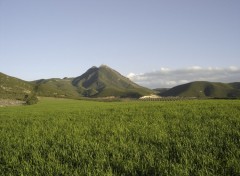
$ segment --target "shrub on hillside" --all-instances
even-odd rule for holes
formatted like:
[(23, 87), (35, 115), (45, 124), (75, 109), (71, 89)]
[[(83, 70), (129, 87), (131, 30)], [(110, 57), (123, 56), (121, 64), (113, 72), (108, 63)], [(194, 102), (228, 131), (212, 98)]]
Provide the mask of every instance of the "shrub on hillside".
[(24, 100), (25, 100), (27, 105), (30, 105), (37, 104), (38, 100), (39, 99), (35, 96), (37, 95), (26, 95)]

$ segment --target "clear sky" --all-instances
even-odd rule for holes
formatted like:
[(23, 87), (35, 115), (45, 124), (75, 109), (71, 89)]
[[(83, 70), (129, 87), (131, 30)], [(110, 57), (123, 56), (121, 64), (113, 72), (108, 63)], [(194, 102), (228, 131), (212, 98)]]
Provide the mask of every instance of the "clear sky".
[[(0, 0), (0, 72), (28, 80), (34, 80), (42, 78), (60, 77), (74, 77), (80, 75), (93, 65), (105, 64), (143, 85), (150, 87), (168, 87), (179, 84), (171, 74), (176, 74), (180, 71), (196, 68), (203, 71), (212, 70), (217, 74), (226, 73), (230, 75), (233, 70), (236, 78), (240, 77), (239, 73), (240, 61), (240, 0)], [(144, 78), (140, 76), (156, 74), (163, 75), (163, 69), (169, 69), (171, 73), (164, 84), (160, 79), (159, 84), (150, 84), (152, 77)], [(191, 80), (187, 78), (188, 72), (181, 78), (177, 78), (186, 82)], [(232, 78), (228, 81), (240, 81)], [(223, 81), (227, 82), (227, 77)], [(145, 82), (140, 81), (145, 79)]]

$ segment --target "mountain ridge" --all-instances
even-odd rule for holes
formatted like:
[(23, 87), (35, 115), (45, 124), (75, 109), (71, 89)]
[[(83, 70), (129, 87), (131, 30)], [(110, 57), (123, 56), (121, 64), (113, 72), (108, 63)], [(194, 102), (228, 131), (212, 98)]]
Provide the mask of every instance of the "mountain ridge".
[(176, 86), (164, 92), (159, 94), (161, 96), (173, 96), (188, 97), (207, 98), (233, 98), (240, 97), (240, 83), (237, 82), (233, 83), (210, 82), (207, 81), (196, 81), (192, 82)]
[(92, 66), (94, 67), (89, 68), (86, 72), (81, 75), (77, 77), (69, 78), (66, 77), (62, 79), (58, 78), (43, 79), (37, 80), (31, 82), (34, 88), (33, 88), (37, 96), (63, 97), (69, 98), (92, 97), (106, 97), (110, 96), (119, 97), (123, 97), (138, 98), (144, 95), (153, 93), (153, 90), (140, 86), (133, 82), (129, 79), (125, 77), (115, 70), (105, 65), (101, 65), (100, 67)]
[(122, 98), (127, 97), (134, 98), (138, 98), (145, 95), (156, 94), (164, 97), (169, 96), (187, 97), (208, 98), (240, 98), (240, 82), (226, 83), (202, 81), (196, 81), (176, 86), (170, 89), (162, 88), (152, 90), (141, 86), (135, 83), (115, 70), (105, 65), (101, 65), (100, 67), (93, 66), (81, 75), (76, 77), (66, 78), (68, 77), (60, 78), (41, 79), (33, 81), (26, 81), (13, 77), (12, 77), (0, 72), (0, 98), (13, 98), (22, 100), (26, 95), (33, 94), (39, 96), (69, 98), (73, 98), (77, 99), (83, 97), (88, 97), (92, 98), (101, 97), (118, 97)]
[(73, 79), (73, 85), (74, 85), (80, 89), (78, 90), (82, 90), (84, 95), (87, 96), (96, 96), (100, 97), (111, 96), (117, 96), (124, 97), (124, 96), (137, 97), (154, 92), (151, 90), (138, 85), (129, 79), (125, 77), (115, 70), (105, 65), (101, 65), (100, 67), (92, 67), (85, 72), (85, 73), (80, 76)]

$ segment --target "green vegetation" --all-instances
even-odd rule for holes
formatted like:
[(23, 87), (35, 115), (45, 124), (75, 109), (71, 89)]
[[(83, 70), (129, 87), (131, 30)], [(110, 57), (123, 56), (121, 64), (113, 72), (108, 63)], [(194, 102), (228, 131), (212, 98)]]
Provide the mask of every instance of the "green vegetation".
[(105, 97), (109, 96), (122, 97), (127, 97), (138, 98), (144, 95), (150, 94), (154, 92), (149, 89), (140, 86), (134, 83), (116, 71), (104, 65), (103, 65), (98, 68), (97, 67), (93, 67), (88, 70), (80, 76), (75, 78), (66, 78), (61, 79), (59, 78), (43, 79), (30, 82), (25, 81), (0, 73), (0, 98), (9, 99), (15, 99), (24, 100), (25, 95), (36, 94), (37, 96), (52, 97), (65, 98), (69, 98), (78, 99), (84, 97)]
[(224, 83), (216, 83), (201, 81), (193, 82), (174, 87), (170, 89), (162, 88), (152, 90), (140, 86), (130, 80), (111, 68), (105, 65), (98, 67), (92, 67), (79, 77), (71, 78), (66, 77), (62, 79), (58, 78), (45, 79), (29, 82), (25, 81), (0, 73), (0, 99), (14, 99), (23, 100), (25, 95), (36, 94), (37, 96), (50, 97), (66, 98), (79, 99), (85, 97), (89, 97), (93, 98), (104, 97), (131, 98), (138, 98), (145, 95), (158, 94), (161, 96), (176, 96), (185, 97), (208, 98), (240, 98), (240, 83), (238, 82), (226, 84)]
[(88, 70), (80, 76), (75, 78), (71, 78), (57, 79), (58, 78), (51, 79), (34, 81), (33, 83), (36, 84), (36, 89), (35, 87), (36, 92), (39, 96), (58, 97), (78, 98), (83, 97), (105, 97), (109, 96), (124, 97), (130, 97), (137, 98), (143, 95), (149, 94), (153, 92), (153, 91), (146, 88), (140, 86), (134, 83), (127, 78), (126, 78), (116, 71), (106, 66), (103, 65), (99, 67), (93, 67)]
[(0, 175), (164, 175), (240, 175), (240, 100), (200, 100), (169, 102), (142, 102), (138, 101), (120, 102), (100, 102), (47, 98), (42, 98), (38, 104), (30, 106), (0, 108)]
[(116, 71), (105, 65), (103, 65), (98, 68), (99, 67), (93, 67), (89, 69), (89, 70), (79, 77), (73, 79), (73, 85), (75, 85), (85, 96), (94, 97), (119, 96), (117, 97), (140, 97), (148, 94), (153, 93), (153, 91), (149, 89), (140, 86), (136, 84)]
[(44, 79), (32, 82), (35, 86), (35, 91), (38, 96), (55, 97), (59, 97), (78, 98), (82, 96), (78, 91), (78, 89), (72, 85), (72, 78), (58, 79), (60, 78), (54, 78), (50, 79)]
[(31, 94), (33, 90), (33, 86), (31, 83), (6, 75), (2, 73), (0, 73), (0, 99), (14, 99), (23, 100), (26, 94)]
[(38, 101), (38, 99), (36, 95), (34, 94), (30, 94), (32, 95), (25, 95), (24, 101), (25, 101), (27, 105), (32, 105), (37, 103)]
[(197, 82), (193, 82), (177, 86), (162, 93), (159, 94), (162, 96), (172, 96), (191, 97), (204, 98), (208, 97), (215, 98), (240, 98), (240, 83), (232, 83), (228, 84), (224, 83), (217, 83), (202, 81), (195, 81)]

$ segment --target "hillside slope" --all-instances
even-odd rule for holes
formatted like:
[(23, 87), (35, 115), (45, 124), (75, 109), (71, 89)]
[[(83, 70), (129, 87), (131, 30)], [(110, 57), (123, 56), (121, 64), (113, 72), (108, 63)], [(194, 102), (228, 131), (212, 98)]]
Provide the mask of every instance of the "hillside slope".
[(2, 73), (0, 73), (0, 98), (6, 99), (8, 98), (13, 99), (17, 99), (21, 100), (24, 99), (25, 95), (31, 94), (33, 91), (34, 85), (26, 81), (13, 77), (7, 75)]
[(197, 82), (193, 82), (177, 86), (172, 88), (167, 91), (160, 94), (162, 96), (173, 96), (190, 97), (207, 98), (205, 97), (222, 98), (233, 98), (240, 97), (239, 83), (228, 83), (230, 84), (224, 83), (217, 83), (202, 81), (195, 81)]
[(153, 91), (149, 89), (140, 86), (136, 84), (116, 71), (105, 65), (98, 67), (93, 67), (87, 70), (85, 73), (78, 77), (74, 78), (67, 78), (61, 79), (57, 78), (37, 80), (32, 82), (35, 86), (35, 91), (39, 96), (58, 97), (78, 98), (83, 97), (105, 97), (109, 96), (122, 97), (130, 97), (135, 98), (139, 97), (143, 95), (151, 94)]
[(76, 86), (83, 96), (103, 97), (108, 96), (133, 97), (139, 97), (143, 95), (149, 94), (153, 92), (152, 90), (142, 87), (133, 82), (129, 79), (123, 76), (119, 73), (111, 68), (105, 65), (103, 65), (98, 68), (99, 67), (93, 67), (88, 70), (82, 75), (74, 79), (73, 80), (73, 85)]
[(43, 79), (35, 81), (33, 81), (33, 82), (35, 86), (34, 91), (35, 91), (37, 95), (41, 96), (52, 97), (62, 97), (73, 98), (77, 98), (81, 96), (81, 94), (79, 94), (77, 89), (76, 87), (72, 85), (72, 78), (66, 78), (62, 79), (58, 78), (53, 78), (49, 79)]

